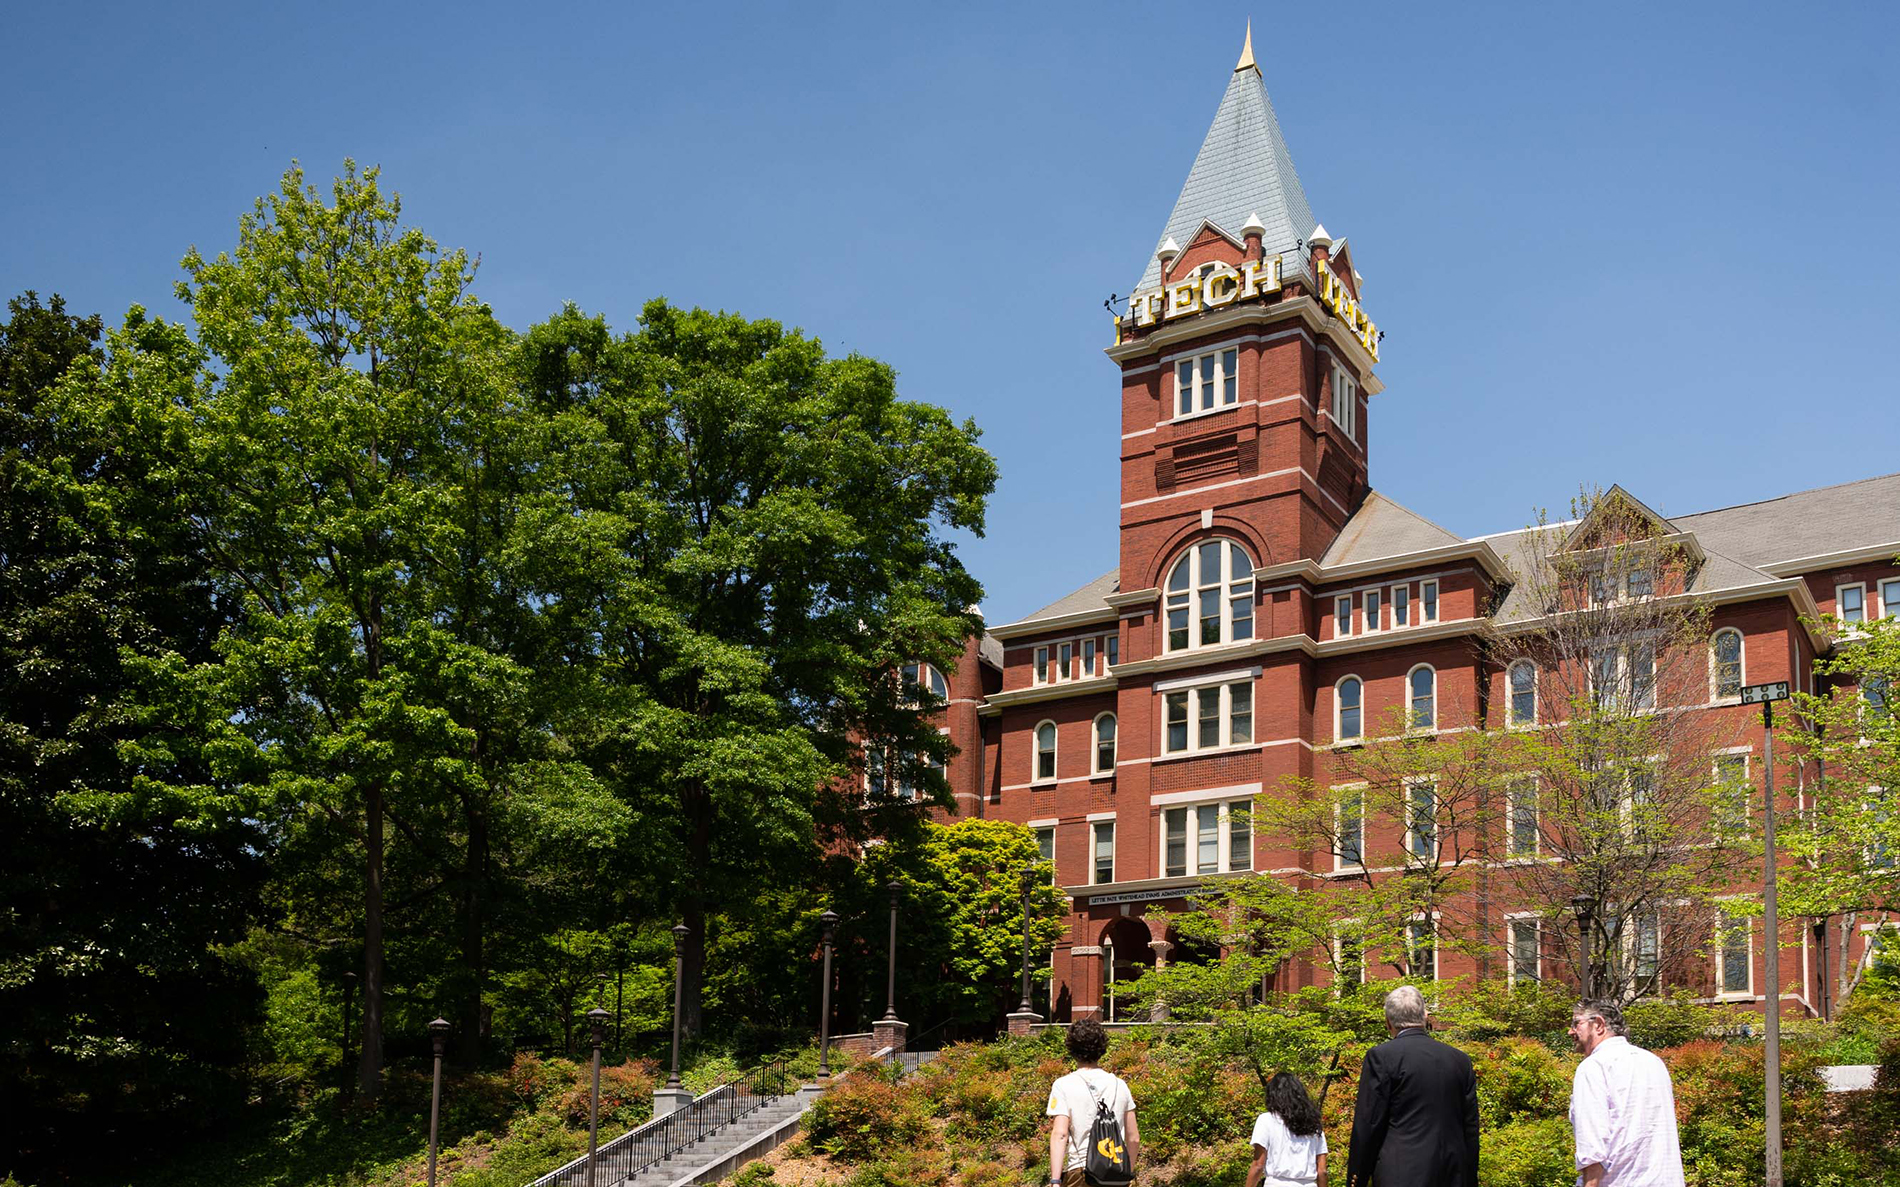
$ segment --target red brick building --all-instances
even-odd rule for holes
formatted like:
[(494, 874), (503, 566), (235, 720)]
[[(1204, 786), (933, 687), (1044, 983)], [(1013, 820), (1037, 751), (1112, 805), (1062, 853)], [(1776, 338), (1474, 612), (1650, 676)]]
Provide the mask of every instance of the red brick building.
[[(1253, 830), (1240, 809), (1290, 775), (1326, 783), (1342, 733), (1426, 690), (1438, 731), (1494, 727), (1508, 677), (1473, 644), (1488, 620), (1527, 612), (1513, 601), (1513, 563), (1531, 532), (1459, 538), (1372, 488), (1366, 444), (1376, 425), (1378, 331), (1360, 305), (1362, 281), (1345, 238), (1331, 239), (1310, 211), (1250, 48), (1243, 55), (1108, 353), (1122, 373), (1120, 552), (1104, 575), (1019, 621), (992, 627), (947, 682), (947, 727), (960, 752), (947, 771), (960, 814), (1018, 821), (1038, 830), (1073, 905), (1071, 936), (1053, 955), (1054, 989), (1040, 1008), (1065, 1018), (1100, 1010), (1105, 982), (1168, 958), (1170, 913), (1201, 883), (1251, 870), (1296, 878), (1327, 877), (1330, 860)], [(1698, 559), (1688, 587), (1711, 606), (1716, 629), (1738, 631), (1745, 682), (1793, 680), (1799, 688), (1825, 638), (1802, 623), (1823, 613), (1900, 614), (1900, 474), (1676, 518), (1668, 524)], [(1865, 938), (1817, 934), (1784, 926), (1782, 974), (1790, 1003), (1814, 1009), (1823, 983), (1821, 943), (1834, 962), (1859, 956)], [(1746, 986), (1737, 967), (1710, 982), (1710, 996), (1756, 1002), (1764, 991), (1760, 935), (1750, 936)], [(1760, 740), (1754, 713), (1712, 687), (1703, 712), (1734, 717), (1738, 736)], [(1779, 776), (1783, 812), (1798, 806), (1802, 773), (1790, 767)], [(1325, 983), (1325, 970), (1295, 963), (1286, 985)], [(1440, 975), (1470, 972), (1470, 963), (1446, 957)], [(1747, 767), (1759, 786), (1760, 755)]]

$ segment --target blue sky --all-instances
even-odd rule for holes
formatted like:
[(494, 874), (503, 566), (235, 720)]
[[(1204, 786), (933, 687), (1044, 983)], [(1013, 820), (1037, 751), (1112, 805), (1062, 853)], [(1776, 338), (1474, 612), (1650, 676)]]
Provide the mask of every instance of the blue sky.
[(1115, 565), (1118, 388), (1102, 298), (1133, 287), (1214, 112), (1250, 16), (1267, 84), (1316, 217), (1353, 244), (1369, 311), (1388, 333), (1370, 425), (1374, 486), (1462, 535), (1521, 527), (1540, 505), (1561, 513), (1580, 483), (1620, 483), (1668, 515), (1900, 470), (1900, 413), (1888, 357), (1900, 304), (1900, 82), (1887, 57), (1900, 35), (1896, 8), (1873, 4), (1330, 5), (447, 5), (31, 5), (12, 12), (0, 51), (0, 289), (65, 293), (72, 307), (118, 319), (131, 302), (174, 317), (178, 257), (230, 246), (239, 214), (296, 158), (323, 180), (348, 156), (381, 166), (415, 225), (482, 258), (477, 290), (519, 329), (572, 301), (626, 329), (649, 296), (776, 318), (896, 366), (904, 393), (976, 419), (1003, 471), (984, 538), (965, 545), (994, 623), (1022, 616)]

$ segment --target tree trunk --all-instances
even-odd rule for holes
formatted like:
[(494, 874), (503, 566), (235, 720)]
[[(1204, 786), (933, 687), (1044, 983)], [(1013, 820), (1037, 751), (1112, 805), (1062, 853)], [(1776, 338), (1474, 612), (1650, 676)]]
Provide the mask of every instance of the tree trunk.
[(383, 861), (384, 857), (383, 796), (380, 786), (372, 785), (365, 791), (365, 831), (366, 860), (362, 1039), (357, 1086), (364, 1100), (373, 1103), (379, 1098), (383, 1065)]
[(461, 1007), (460, 1060), (464, 1066), (474, 1068), (480, 1063), (483, 1037), (481, 1024), (485, 973), (483, 897), (489, 858), (489, 831), (484, 813), (477, 810), (467, 813), (468, 833), (460, 911), (461, 944), (465, 994)]

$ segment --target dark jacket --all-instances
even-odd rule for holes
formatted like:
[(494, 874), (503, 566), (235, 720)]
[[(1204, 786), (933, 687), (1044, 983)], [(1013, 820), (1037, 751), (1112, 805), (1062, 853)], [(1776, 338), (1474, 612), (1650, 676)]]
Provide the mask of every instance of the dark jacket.
[(1466, 1054), (1433, 1039), (1421, 1028), (1408, 1028), (1367, 1052), (1362, 1063), (1347, 1172), (1347, 1187), (1476, 1187), (1478, 1181), (1479, 1123), (1473, 1066)]

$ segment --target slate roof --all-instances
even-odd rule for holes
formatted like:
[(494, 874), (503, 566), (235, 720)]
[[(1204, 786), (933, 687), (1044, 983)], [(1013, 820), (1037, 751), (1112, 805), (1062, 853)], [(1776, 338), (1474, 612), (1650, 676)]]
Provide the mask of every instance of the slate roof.
[(1759, 566), (1900, 541), (1900, 473), (1787, 494), (1782, 497), (1672, 518), (1680, 529), (1694, 532), (1706, 550), (1722, 552), (1747, 565)]
[(1358, 509), (1347, 522), (1319, 562), (1322, 567), (1340, 566), (1461, 543), (1463, 539), (1374, 490), (1369, 493)]
[[(1185, 249), (1203, 221), (1210, 221), (1237, 240), (1250, 215), (1258, 214), (1265, 229), (1262, 246), (1266, 255), (1282, 254), (1284, 274), (1312, 276), (1307, 253), (1295, 247), (1316, 225), (1257, 66), (1237, 69), (1232, 75), (1212, 123), (1155, 248), (1171, 236)], [(1153, 288), (1160, 282), (1160, 264), (1151, 253), (1135, 292)]]
[(985, 630), (979, 641), (979, 660), (989, 664), (1000, 670), (1004, 668), (1004, 646), (1001, 640)]
[(1103, 598), (1119, 590), (1119, 570), (1112, 570), (1082, 587), (1018, 620), (1025, 622), (1086, 611), (1107, 609)]

